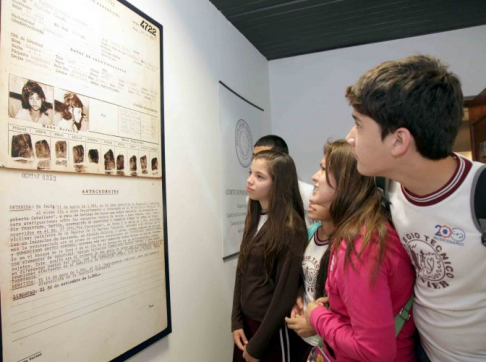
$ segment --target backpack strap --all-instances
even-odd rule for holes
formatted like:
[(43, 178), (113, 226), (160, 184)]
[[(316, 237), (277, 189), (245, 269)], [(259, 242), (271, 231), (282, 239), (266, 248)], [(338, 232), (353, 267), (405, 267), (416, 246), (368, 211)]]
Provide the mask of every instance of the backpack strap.
[(391, 203), (389, 199), (389, 179), (384, 177), (379, 176), (375, 176), (377, 177), (374, 177), (376, 187), (377, 187), (380, 192), (381, 196), (381, 201), (387, 212), (390, 212), (390, 207)]
[(472, 186), (471, 191), (471, 206), (473, 214), (475, 215), (474, 220), (476, 227), (480, 230), (482, 234), (481, 241), (484, 246), (486, 246), (486, 165), (484, 165), (480, 168), (479, 168), (474, 177)]
[(394, 318), (395, 322), (395, 336), (399, 336), (398, 335), (406, 322), (410, 319), (410, 314), (409, 312), (413, 303), (414, 299), (414, 295), (412, 293), (412, 295), (406, 304)]
[(307, 246), (308, 244), (321, 225), (321, 222), (315, 222), (309, 226), (307, 230), (308, 232), (308, 237)]

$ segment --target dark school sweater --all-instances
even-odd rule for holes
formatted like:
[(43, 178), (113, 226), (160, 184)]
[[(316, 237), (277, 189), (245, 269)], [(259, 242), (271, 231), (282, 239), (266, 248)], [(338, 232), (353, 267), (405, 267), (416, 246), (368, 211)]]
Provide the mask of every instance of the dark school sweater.
[[(285, 246), (278, 256), (275, 262), (271, 280), (264, 283), (265, 279), (265, 268), (262, 257), (264, 242), (260, 239), (255, 242), (242, 272), (237, 269), (236, 275), (232, 316), (232, 331), (243, 328), (243, 320), (245, 316), (262, 323), (259, 328), (246, 347), (248, 353), (254, 358), (261, 359), (272, 337), (285, 323), (284, 319), (289, 313), (296, 300), (299, 283), (305, 236), (299, 236), (294, 233), (288, 233), (288, 239), (282, 241)], [(260, 232), (264, 232), (264, 226)]]

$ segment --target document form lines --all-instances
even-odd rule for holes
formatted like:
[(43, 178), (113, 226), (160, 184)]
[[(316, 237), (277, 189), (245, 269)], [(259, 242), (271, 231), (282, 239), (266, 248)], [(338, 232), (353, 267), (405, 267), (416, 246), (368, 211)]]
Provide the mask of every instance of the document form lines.
[[(160, 278), (160, 275), (156, 275), (145, 279), (137, 281), (133, 283), (116, 288), (84, 299), (73, 303), (60, 306), (48, 311), (17, 321), (10, 325), (14, 325), (25, 321), (31, 319), (53, 312), (59, 309), (68, 307), (100, 296), (106, 294), (111, 293), (117, 290), (132, 287), (145, 281), (155, 278)], [(72, 299), (74, 298), (67, 298), (69, 299), (59, 300), (54, 303), (57, 303)], [(50, 305), (51, 303), (42, 306), (43, 307)], [(40, 306), (31, 310), (40, 308)]]
[[(112, 305), (123, 301), (133, 297), (137, 296), (141, 293), (160, 287), (164, 287), (164, 282), (149, 289), (140, 291), (136, 293), (121, 299), (115, 301), (109, 304), (104, 305), (80, 315), (66, 320), (51, 326), (44, 328), (29, 335), (31, 335), (53, 327), (80, 317)], [(99, 303), (99, 302), (89, 305), (85, 306), (76, 310), (51, 318), (14, 331), (11, 333), (13, 334), (17, 333), (44, 323), (48, 321), (68, 315), (72, 313), (86, 308), (95, 304)], [(110, 299), (121, 295), (126, 293), (120, 293), (120, 294), (110, 298)], [(28, 336), (24, 336), (15, 340), (19, 340)], [(153, 284), (152, 282), (148, 285)]]
[[(110, 285), (114, 285), (129, 280), (143, 276), (155, 271), (159, 271), (162, 270), (158, 267), (151, 270), (144, 274), (138, 274), (133, 277), (127, 279), (127, 278), (114, 282)], [(108, 281), (115, 278), (122, 277), (127, 274), (135, 272), (133, 271), (123, 275), (119, 275), (114, 277), (107, 278), (91, 283), (90, 285), (80, 286), (80, 288), (84, 288), (93, 286), (93, 285)], [(80, 293), (74, 294), (70, 296), (70, 299), (78, 296), (83, 295), (87, 292), (92, 292), (99, 289), (104, 289), (106, 286), (102, 286), (88, 290), (81, 291)], [(52, 302), (46, 304), (32, 308), (28, 309), (28, 310), (12, 314), (12, 316), (16, 316), (36, 309), (52, 304)], [(72, 289), (64, 291), (41, 298), (32, 301), (30, 302), (35, 302), (39, 300), (44, 299), (48, 297), (52, 297), (57, 296), (66, 292), (72, 291)], [(22, 303), (25, 304), (27, 303)]]
[[(69, 289), (67, 290), (61, 291), (57, 293), (48, 295), (34, 299), (21, 303), (13, 305), (11, 308), (19, 307), (20, 306), (40, 300), (71, 291), (73, 289)], [(102, 276), (109, 273), (121, 270), (133, 267), (136, 267), (149, 261), (144, 261), (144, 262), (137, 264), (128, 266), (123, 268), (119, 268), (115, 270), (103, 272)], [(116, 275), (115, 277), (107, 278), (94, 282), (91, 283), (91, 285), (94, 284), (111, 279), (112, 279), (134, 272), (135, 272), (139, 269), (135, 269), (137, 270), (130, 271), (124, 274)], [(149, 262), (158, 261), (163, 261), (162, 257), (157, 259), (149, 260), (151, 261)], [(83, 286), (79, 286), (79, 288), (89, 287), (87, 286), (89, 285), (85, 285)]]

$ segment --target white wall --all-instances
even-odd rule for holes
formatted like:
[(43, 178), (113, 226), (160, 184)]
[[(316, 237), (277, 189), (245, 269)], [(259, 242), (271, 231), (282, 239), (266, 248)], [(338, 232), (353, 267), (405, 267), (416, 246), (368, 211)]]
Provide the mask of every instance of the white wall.
[(283, 137), (289, 144), (290, 152), (296, 162), (300, 178), (305, 181), (311, 182), (310, 178), (317, 168), (325, 141), (329, 138), (336, 139), (345, 137), (352, 124), (351, 110), (344, 97), (346, 87), (356, 82), (361, 74), (383, 61), (401, 58), (410, 55), (419, 53), (435, 55), (450, 65), (450, 69), (457, 74), (461, 79), (465, 96), (476, 95), (486, 88), (486, 25), (460, 30), (348, 48), (277, 60), (269, 62), (272, 121), (272, 132)]
[(343, 137), (351, 124), (348, 108), (343, 96), (344, 87), (355, 82), (361, 73), (383, 60), (402, 57), (417, 51), (432, 53), (448, 61), (463, 80), (466, 94), (476, 94), (486, 86), (479, 81), (486, 78), (475, 73), (475, 69), (486, 63), (486, 26), (459, 31), (346, 49), (268, 62), (216, 9), (208, 0), (131, 0), (132, 4), (159, 22), (164, 26), (164, 79), (167, 191), (170, 282), (173, 333), (133, 357), (130, 361), (190, 361), (229, 361), (231, 357), (230, 317), (236, 259), (222, 262), (219, 128), (217, 83), (221, 80), (252, 102), (265, 109), (263, 132), (281, 134), (288, 142), (303, 179), (310, 179), (319, 158), (324, 140), (329, 137)]
[(231, 360), (232, 342), (230, 331), (230, 318), (236, 260), (222, 261), (222, 257), (219, 127), (218, 108), (218, 81), (221, 80), (252, 102), (265, 109), (263, 129), (270, 131), (268, 62), (216, 9), (208, 0), (129, 0), (132, 4), (162, 24), (164, 28), (164, 61), (165, 121), (169, 259), (173, 333), (133, 357), (131, 361), (216, 361), (226, 362)]

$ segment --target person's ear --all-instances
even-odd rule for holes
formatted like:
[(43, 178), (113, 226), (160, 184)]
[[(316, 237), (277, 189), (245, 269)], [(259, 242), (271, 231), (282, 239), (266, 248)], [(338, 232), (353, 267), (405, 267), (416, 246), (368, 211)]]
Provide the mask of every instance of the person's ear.
[(402, 156), (407, 153), (411, 146), (413, 142), (413, 137), (408, 129), (402, 127), (397, 129), (396, 131), (391, 134), (391, 153), (393, 157), (397, 158)]

